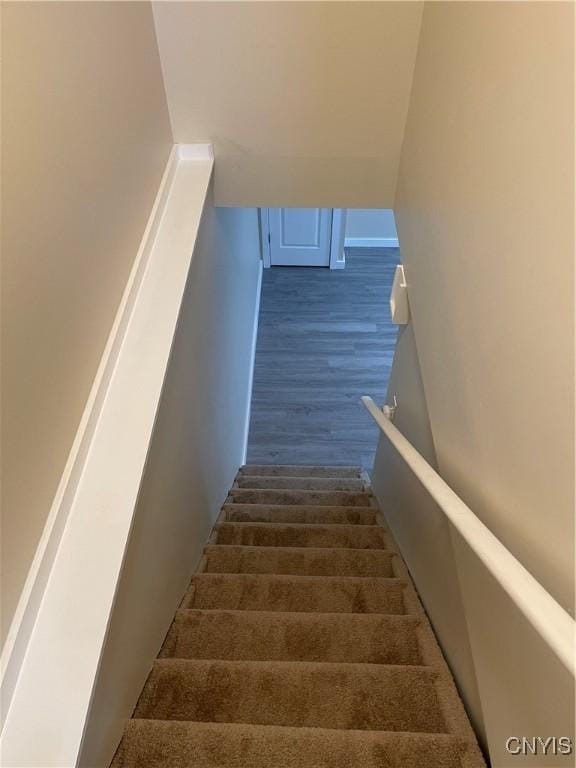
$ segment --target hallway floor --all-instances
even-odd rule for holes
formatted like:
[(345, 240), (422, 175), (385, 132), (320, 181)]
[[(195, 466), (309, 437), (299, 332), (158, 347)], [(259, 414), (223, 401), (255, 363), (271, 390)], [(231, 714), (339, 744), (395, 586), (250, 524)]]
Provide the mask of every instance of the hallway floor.
[(249, 463), (359, 465), (371, 471), (379, 430), (359, 403), (360, 395), (369, 394), (380, 404), (384, 402), (396, 341), (397, 327), (391, 323), (388, 303), (395, 265), (399, 262), (398, 249), (350, 248), (346, 250), (346, 269), (333, 271), (322, 268), (275, 267), (264, 271), (254, 378), (248, 452)]

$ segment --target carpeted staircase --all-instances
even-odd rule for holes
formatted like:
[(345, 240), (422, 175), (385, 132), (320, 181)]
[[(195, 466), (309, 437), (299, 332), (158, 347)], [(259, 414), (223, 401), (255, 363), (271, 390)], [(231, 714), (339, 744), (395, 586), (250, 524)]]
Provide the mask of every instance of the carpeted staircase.
[(480, 768), (485, 765), (450, 674), (394, 541), (383, 523), (366, 476), (359, 468), (272, 466), (245, 466), (240, 470), (193, 579), (143, 691), (113, 763), (113, 768)]

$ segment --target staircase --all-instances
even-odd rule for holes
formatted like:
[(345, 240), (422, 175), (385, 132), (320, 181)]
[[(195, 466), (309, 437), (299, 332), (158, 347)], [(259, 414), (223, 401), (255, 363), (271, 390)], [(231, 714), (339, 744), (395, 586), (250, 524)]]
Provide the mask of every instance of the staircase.
[(480, 768), (485, 765), (450, 674), (402, 560), (380, 514), (366, 475), (358, 468), (278, 466), (245, 466), (240, 470), (209, 541), (205, 553), (152, 670), (114, 760), (112, 768)]

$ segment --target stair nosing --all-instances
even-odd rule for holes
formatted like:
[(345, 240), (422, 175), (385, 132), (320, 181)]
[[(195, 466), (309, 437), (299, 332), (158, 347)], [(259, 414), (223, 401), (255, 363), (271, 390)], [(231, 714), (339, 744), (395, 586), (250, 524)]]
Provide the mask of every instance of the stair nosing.
[(377, 529), (387, 533), (388, 529), (379, 524), (362, 524), (360, 525), (352, 523), (319, 523), (291, 522), (251, 521), (239, 521), (223, 520), (216, 523), (214, 527), (217, 529), (224, 525), (228, 525), (239, 526), (248, 528), (258, 526), (260, 527), (265, 526), (274, 529), (278, 529), (279, 527), (313, 529), (326, 528), (340, 530), (346, 528), (350, 528), (363, 530), (372, 529)]
[(229, 491), (229, 496), (234, 494), (243, 493), (300, 493), (305, 494), (310, 493), (332, 495), (336, 494), (349, 495), (362, 495), (370, 498), (374, 498), (372, 494), (366, 490), (352, 490), (348, 491), (339, 489), (334, 490), (326, 489), (285, 488), (256, 488), (252, 489), (248, 488), (232, 487)]
[(326, 580), (331, 579), (335, 581), (346, 581), (350, 582), (355, 581), (363, 581), (374, 580), (385, 581), (389, 583), (396, 583), (403, 586), (407, 586), (408, 582), (405, 578), (397, 577), (367, 576), (330, 576), (290, 574), (250, 573), (229, 573), (207, 572), (195, 573), (192, 578), (192, 582), (199, 578), (216, 578), (232, 576), (244, 579), (264, 579), (297, 580)]
[[(215, 571), (217, 572), (208, 571), (198, 575), (219, 576), (283, 576), (290, 578), (299, 577), (299, 574), (287, 574), (265, 573), (242, 573), (222, 571)], [(366, 581), (372, 579), (385, 579), (389, 581), (397, 581), (407, 585), (406, 581), (395, 577), (365, 576), (343, 577), (328, 575), (320, 575), (318, 576), (304, 576), (301, 578), (336, 579), (350, 579), (352, 578)], [(285, 611), (278, 611), (279, 613), (283, 613)]]
[(299, 475), (295, 476), (291, 475), (257, 475), (248, 474), (237, 471), (236, 478), (240, 475), (244, 478), (263, 479), (278, 479), (278, 478), (294, 480), (322, 481), (327, 480), (333, 480), (345, 482), (348, 481), (359, 481), (364, 482), (363, 478), (359, 475), (358, 477), (350, 476), (350, 477), (334, 475), (334, 476), (327, 475), (317, 476), (314, 475), (310, 476)]
[[(328, 507), (337, 510), (374, 512), (377, 508), (369, 505), (365, 506), (343, 505), (315, 505), (301, 504), (297, 505), (283, 504), (274, 504), (265, 502), (261, 502), (240, 504), (230, 503), (224, 502), (223, 507), (235, 508), (239, 506), (244, 506), (257, 509), (261, 507), (284, 507), (287, 511), (296, 509), (312, 507), (315, 509)], [(255, 490), (273, 490), (271, 489), (252, 489)], [(231, 489), (234, 490), (250, 490), (248, 489)], [(279, 490), (290, 490), (288, 489), (276, 489)]]
[(422, 617), (418, 614), (413, 613), (399, 614), (357, 613), (349, 613), (329, 611), (300, 612), (296, 611), (281, 611), (244, 609), (198, 608), (178, 608), (175, 615), (202, 614), (202, 613), (219, 614), (252, 615), (260, 617), (267, 615), (276, 618), (281, 616), (296, 617), (300, 620), (312, 622), (314, 617), (333, 617), (339, 620), (346, 616), (351, 617), (359, 621), (377, 621), (388, 620), (392, 622), (406, 623), (416, 628), (421, 625)]
[(293, 553), (300, 551), (310, 553), (314, 553), (343, 552), (355, 554), (362, 553), (384, 553), (389, 556), (399, 557), (397, 552), (389, 549), (367, 548), (337, 547), (310, 547), (296, 546), (292, 547), (288, 546), (258, 545), (228, 544), (209, 543), (204, 546), (204, 553), (215, 550), (222, 549), (232, 550), (230, 549), (253, 550), (254, 552), (277, 551), (281, 551)]
[(352, 469), (361, 471), (362, 467), (359, 465), (346, 465), (348, 464), (339, 465), (329, 464), (331, 465), (317, 464), (306, 464), (284, 463), (278, 464), (274, 463), (254, 462), (247, 462), (241, 466), (240, 471), (248, 467), (271, 467), (284, 469), (285, 468), (294, 468), (298, 469), (302, 468), (327, 469)]
[(264, 464), (260, 463), (248, 464), (248, 463), (241, 466), (238, 471), (243, 473), (246, 468), (262, 467), (280, 469), (282, 470), (287, 469), (298, 469), (315, 469), (338, 470), (350, 470), (357, 471), (359, 474), (364, 471), (362, 467), (357, 465), (344, 465), (340, 466), (336, 465), (300, 464)]
[(370, 491), (366, 490), (350, 490), (350, 491), (339, 489), (329, 490), (331, 489), (321, 489), (291, 488), (256, 488), (252, 489), (248, 488), (231, 487), (228, 494), (240, 492), (278, 492), (307, 493), (332, 494), (365, 495), (369, 497), (373, 497)]
[(152, 723), (190, 724), (194, 726), (214, 726), (226, 728), (230, 726), (251, 728), (296, 730), (301, 731), (327, 732), (335, 734), (351, 734), (362, 736), (373, 733), (403, 738), (420, 737), (427, 739), (433, 739), (442, 738), (453, 741), (459, 746), (465, 748), (469, 746), (470, 742), (456, 733), (447, 731), (397, 731), (385, 729), (344, 729), (308, 726), (283, 725), (258, 723), (247, 723), (235, 721), (219, 721), (189, 720), (137, 717), (133, 717), (127, 722)]
[(440, 672), (433, 666), (424, 664), (381, 664), (370, 662), (339, 662), (329, 661), (325, 662), (292, 660), (262, 660), (226, 659), (174, 657), (161, 657), (154, 660), (154, 667), (159, 666), (167, 667), (171, 666), (192, 665), (208, 666), (214, 664), (230, 666), (248, 666), (257, 667), (274, 666), (286, 668), (290, 666), (297, 667), (301, 670), (310, 669), (317, 669), (319, 664), (322, 665), (323, 671), (327, 671), (327, 667), (332, 667), (335, 672), (344, 669), (356, 670), (360, 669), (377, 671), (396, 670), (425, 672), (427, 676), (433, 680), (437, 680), (440, 676)]
[[(238, 475), (234, 478), (232, 489), (235, 490), (303, 490), (337, 492), (361, 493), (366, 491), (367, 486), (364, 480), (360, 477), (338, 477), (324, 476), (320, 477), (290, 476), (266, 475)], [(356, 487), (346, 488), (334, 488), (332, 489), (323, 487), (313, 488), (300, 488), (295, 484), (294, 488), (287, 487), (281, 488), (276, 488), (271, 485), (268, 487), (252, 487), (249, 485), (237, 485), (237, 483), (242, 482), (250, 483), (263, 481), (270, 482), (278, 480), (287, 481), (300, 481), (312, 484), (317, 483), (321, 485), (328, 483), (349, 484)]]

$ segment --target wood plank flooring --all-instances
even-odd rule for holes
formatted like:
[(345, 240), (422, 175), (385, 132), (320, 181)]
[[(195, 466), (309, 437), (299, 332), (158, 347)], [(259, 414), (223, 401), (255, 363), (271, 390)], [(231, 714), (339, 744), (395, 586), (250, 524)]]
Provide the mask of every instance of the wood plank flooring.
[(346, 269), (332, 271), (320, 268), (276, 267), (264, 271), (254, 376), (248, 455), (248, 463), (359, 465), (371, 471), (379, 431), (358, 400), (362, 394), (370, 394), (379, 405), (384, 402), (398, 329), (390, 321), (389, 298), (395, 265), (399, 262), (398, 249), (373, 249), (351, 248), (346, 250)]

